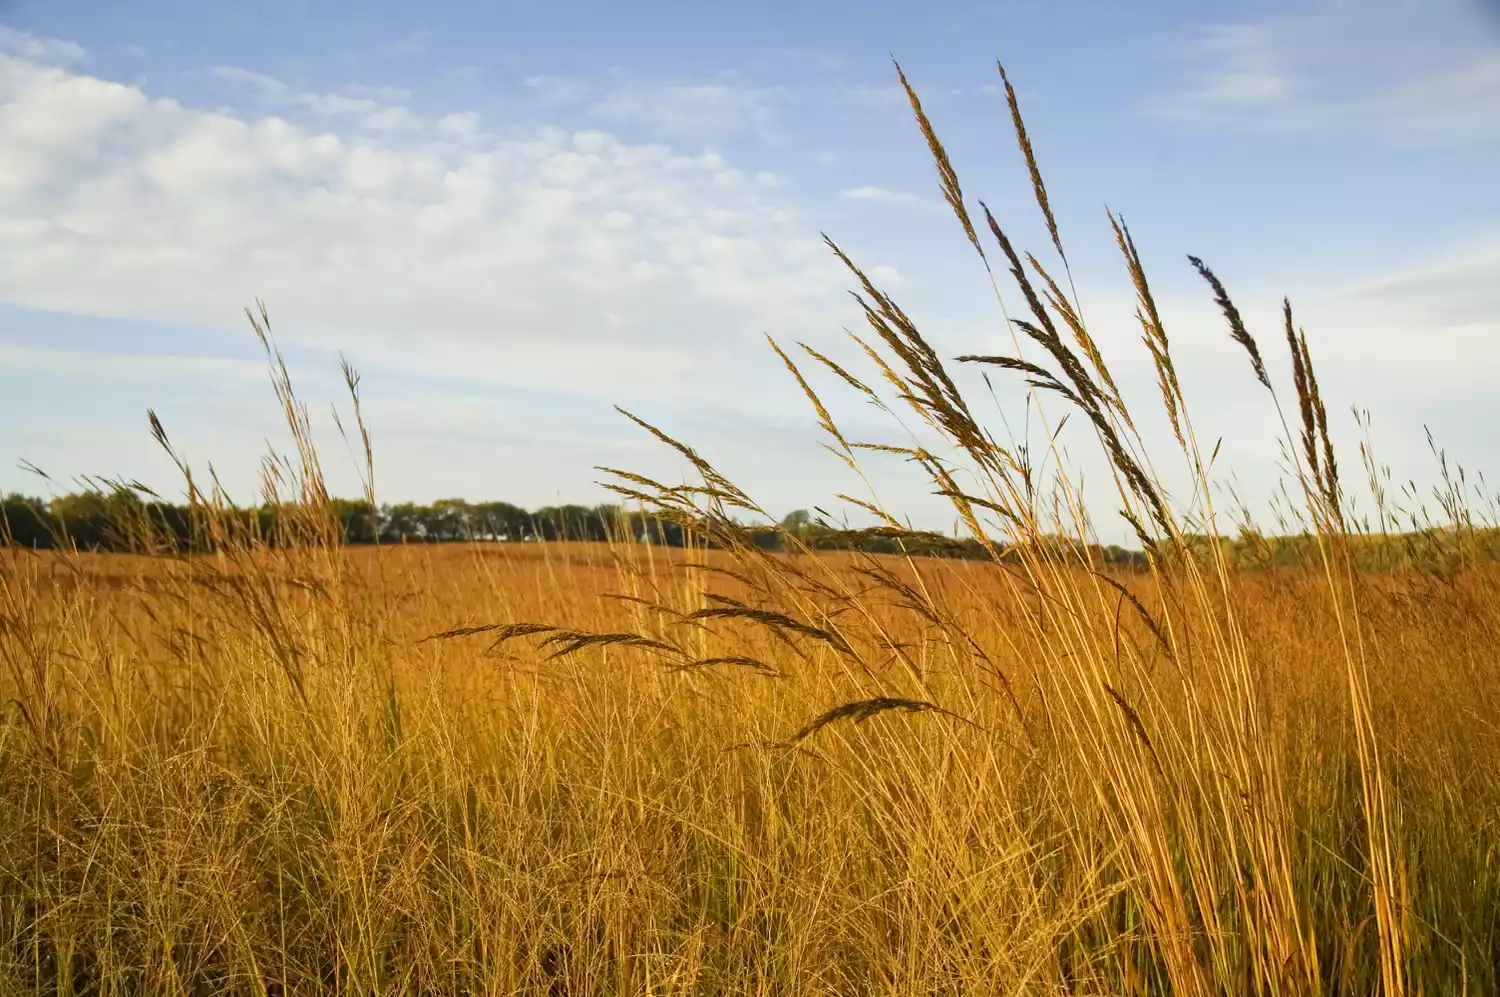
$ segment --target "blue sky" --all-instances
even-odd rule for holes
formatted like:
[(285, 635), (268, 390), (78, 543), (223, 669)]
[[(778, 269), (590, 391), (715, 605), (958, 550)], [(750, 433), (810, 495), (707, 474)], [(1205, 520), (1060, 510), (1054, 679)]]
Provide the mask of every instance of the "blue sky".
[[(753, 4), (427, 3), (267, 0), (229, 4), (13, 0), (0, 8), (0, 491), (45, 492), (24, 459), (66, 484), (78, 474), (125, 475), (173, 490), (172, 468), (146, 433), (144, 410), (153, 406), (183, 450), (249, 499), (260, 454), (286, 440), (243, 306), (264, 298), (302, 394), (319, 420), (334, 488), (357, 490), (348, 455), (325, 413), (339, 399), (339, 352), (361, 369), (382, 498), (428, 500), (450, 494), (536, 504), (601, 500), (596, 463), (673, 476), (678, 465), (611, 410), (617, 403), (691, 442), (775, 512), (864, 488), (820, 448), (814, 417), (761, 338), (808, 342), (862, 368), (842, 330), (860, 320), (818, 233), (831, 233), (912, 313), (943, 355), (1003, 352), (1010, 342), (981, 269), (945, 205), (889, 60), (899, 57), (946, 143), (971, 200), (984, 197), (1021, 244), (1052, 260), (1009, 129), (994, 59), (1003, 59), (1020, 95), (1090, 322), (1128, 395), (1149, 410), (1156, 393), (1104, 212), (1107, 203), (1130, 222), (1163, 306), (1201, 437), (1225, 440), (1221, 458), (1254, 502), (1278, 479), (1274, 418), (1184, 257), (1196, 253), (1217, 269), (1271, 353), (1281, 296), (1289, 294), (1308, 333), (1348, 464), (1354, 465), (1352, 404), (1372, 410), (1377, 450), (1399, 479), (1432, 479), (1424, 426), (1469, 467), (1496, 467), (1500, 344), (1500, 9), (1483, 0), (1252, 2), (1016, 2), (931, 6), (810, 0)], [(946, 526), (944, 508), (901, 466), (876, 463), (870, 472), (880, 500), (924, 525)], [(1000, 436), (1027, 432), (1024, 389), (1002, 376), (996, 402), (965, 372)], [(900, 443), (901, 428), (851, 399), (832, 406), (857, 437)], [(1063, 438), (1071, 465), (1098, 480), (1103, 470), (1080, 426)], [(1144, 427), (1151, 444), (1170, 439), (1160, 418)]]

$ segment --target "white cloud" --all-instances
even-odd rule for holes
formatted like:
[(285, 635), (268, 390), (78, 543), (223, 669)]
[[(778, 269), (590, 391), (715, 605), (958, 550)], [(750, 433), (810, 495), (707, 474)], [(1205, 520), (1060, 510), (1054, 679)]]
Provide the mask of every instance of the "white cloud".
[[(609, 410), (617, 402), (695, 444), (776, 504), (807, 504), (835, 491), (859, 490), (817, 446), (816, 421), (761, 335), (828, 346), (857, 315), (844, 292), (850, 281), (769, 176), (741, 169), (719, 152), (685, 155), (665, 143), (627, 142), (609, 131), (536, 126), (495, 134), (469, 110), (413, 119), (405, 132), (374, 132), (366, 105), (344, 107), (249, 70), (220, 70), (219, 79), (245, 88), (278, 115), (201, 110), (134, 88), (26, 58), (0, 57), (0, 301), (24, 308), (174, 324), (200, 353), (219, 353), (248, 334), (241, 306), (266, 298), (282, 345), (307, 358), (344, 350), (364, 374), (387, 496), (494, 495), (525, 503), (596, 498), (594, 463), (615, 464), (678, 480), (677, 459)], [(38, 382), (134, 412), (155, 405), (186, 452), (226, 469), (253, 468), (275, 407), (251, 386), (256, 365), (224, 360), (129, 356), (115, 349), (88, 356), (87, 377), (76, 376), (82, 358), (45, 339), (29, 344), (0, 335), (0, 388)], [(144, 432), (91, 436), (25, 416), (4, 420), (0, 452), (49, 458), (49, 472), (142, 470), (162, 464)], [(184, 385), (219, 381), (248, 387), (202, 398)], [(339, 395), (314, 363), (310, 401)], [(374, 102), (406, 98), (349, 89), (341, 99)], [(870, 259), (870, 269), (889, 283), (900, 275)], [(328, 456), (336, 464), (342, 444), (332, 437)]]
[[(388, 87), (350, 86), (341, 93), (313, 93), (296, 91), (281, 80), (256, 72), (233, 66), (215, 66), (210, 74), (218, 80), (247, 89), (268, 106), (289, 109), (305, 109), (324, 119), (346, 118), (367, 131), (384, 132), (416, 131), (423, 126), (423, 121), (404, 105), (413, 96), (407, 89)], [(461, 113), (447, 116), (436, 123), (437, 129), (451, 134), (462, 133), (463, 124), (475, 116)]]
[(49, 63), (71, 64), (87, 61), (88, 51), (74, 42), (40, 37), (0, 24), (0, 51), (23, 59)]
[(231, 83), (241, 84), (257, 92), (263, 97), (274, 100), (286, 97), (291, 94), (290, 88), (283, 82), (268, 75), (255, 72), (236, 66), (219, 65), (211, 68), (210, 73), (214, 78)]
[[(407, 92), (346, 88), (333, 95), (310, 94), (246, 69), (219, 74), (261, 99), (276, 116), (199, 110), (38, 58), (0, 59), (0, 299), (31, 308), (161, 321), (245, 335), (241, 305), (266, 297), (281, 340), (295, 348), (344, 349), (367, 376), (369, 410), (379, 422), (378, 447), (394, 495), (489, 494), (535, 504), (552, 496), (521, 493), (539, 480), (576, 499), (600, 462), (652, 472), (654, 445), (614, 419), (607, 406), (619, 401), (698, 447), (759, 494), (804, 505), (851, 484), (813, 447), (813, 418), (759, 336), (765, 330), (783, 342), (833, 340), (857, 317), (842, 291), (849, 283), (773, 180), (723, 153), (684, 154), (667, 137), (713, 107), (705, 87), (656, 118), (633, 117), (653, 88), (621, 86), (616, 118), (597, 115), (598, 131), (522, 126), (502, 134), (464, 107), (426, 118), (409, 111)], [(1343, 363), (1363, 379), (1348, 396), (1375, 405), (1392, 390), (1476, 408), (1452, 392), (1401, 384), (1413, 369), (1439, 376), (1429, 363), (1389, 359), (1412, 346), (1390, 303), (1398, 300), (1422, 328), (1425, 303), (1469, 302), (1449, 317), (1443, 349), (1417, 352), (1463, 366), (1465, 398), (1480, 396), (1486, 365), (1463, 360), (1459, 347), (1487, 357), (1489, 258), (1481, 254), (1369, 285), (1369, 328), (1349, 319), (1349, 300), (1305, 309), (1315, 352), (1331, 360), (1330, 398)], [(1219, 108), (1282, 113), (1302, 99), (1300, 63), (1265, 62), (1287, 88), (1219, 79)], [(539, 80), (518, 118), (544, 115), (560, 100), (580, 112), (607, 102), (604, 90), (569, 90), (566, 81)], [(987, 342), (994, 327), (953, 317), (962, 305), (929, 297), (942, 342)], [(64, 379), (73, 360), (7, 345), (0, 367)], [(194, 368), (117, 358), (112, 353), (89, 377), (135, 380)], [(1246, 417), (1208, 380), (1203, 399), (1229, 434), (1264, 413)], [(873, 185), (843, 192), (850, 202), (942, 205)], [(47, 427), (11, 418), (9, 452), (33, 454)], [(923, 244), (898, 257), (918, 299), (931, 261)], [(218, 458), (219, 424), (206, 412), (174, 421), (201, 431), (202, 451)], [(763, 93), (734, 127), (748, 133), (787, 96)], [(903, 273), (857, 252), (856, 258), (879, 285), (899, 284)], [(495, 468), (490, 446), (527, 471), (521, 484)], [(454, 384), (473, 397), (495, 384), (494, 404), (449, 401)], [(617, 127), (629, 123), (663, 137), (656, 142), (622, 140)], [(1197, 297), (1192, 324), (1216, 329), (1218, 318)], [(538, 393), (563, 410), (535, 417), (527, 406)], [(864, 438), (896, 443), (900, 431), (881, 423)], [(1120, 342), (1132, 342), (1128, 301), (1119, 307)], [(399, 129), (377, 132), (368, 119), (385, 111)], [(1243, 357), (1207, 352), (1207, 360), (1239, 365)], [(825, 352), (847, 360), (847, 342)], [(1462, 85), (1483, 90), (1484, 74)]]
[(360, 119), (362, 126), (373, 131), (388, 132), (414, 131), (423, 127), (424, 121), (406, 108), (399, 106), (390, 106), (371, 111)]
[(479, 115), (473, 112), (459, 112), (446, 115), (438, 120), (437, 125), (439, 131), (456, 136), (469, 136), (478, 132), (481, 121)]
[[(836, 335), (844, 317), (843, 280), (813, 231), (785, 204), (766, 202), (772, 184), (742, 173), (715, 152), (687, 157), (662, 144), (630, 144), (608, 133), (541, 127), (507, 138), (485, 132), (478, 116), (462, 111), (427, 121), (394, 104), (363, 115), (317, 117), (326, 106), (263, 74), (223, 67), (215, 75), (312, 113), (321, 130), (288, 119), (196, 110), (115, 83), (23, 58), (0, 58), (0, 297), (23, 307), (243, 329), (242, 305), (264, 296), (289, 343), (346, 348), (367, 365), (520, 384), (552, 381), (613, 400), (669, 390), (681, 398), (715, 399), (713, 382), (764, 358), (763, 331), (800, 338)], [(397, 112), (398, 133), (372, 134), (372, 115)]]

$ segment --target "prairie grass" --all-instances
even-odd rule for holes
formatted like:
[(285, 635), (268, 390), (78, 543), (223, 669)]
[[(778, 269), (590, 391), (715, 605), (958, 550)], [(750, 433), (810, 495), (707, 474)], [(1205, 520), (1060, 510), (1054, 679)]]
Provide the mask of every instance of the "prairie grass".
[[(1354, 526), (1307, 340), (1285, 313), (1294, 383), (1278, 386), (1222, 283), (1195, 259), (1282, 427), (1315, 562), (1309, 569), (1239, 570), (1215, 544), (1184, 558), (1191, 534), (1222, 532), (1169, 340), (1128, 228), (1112, 217), (1178, 454), (1149, 454), (1070, 287), (1014, 247), (987, 207), (976, 225), (947, 154), (913, 92), (912, 105), (950, 204), (1007, 310), (995, 266), (1004, 265), (1024, 306), (1010, 355), (960, 358), (1014, 375), (1091, 426), (1114, 472), (1120, 511), (1151, 559), (1149, 573), (1113, 574), (1055, 536), (1089, 539), (1089, 520), (1067, 478), (1045, 492), (1031, 456), (988, 435), (912, 318), (844, 253), (870, 328), (857, 342), (879, 391), (842, 360), (772, 344), (805, 391), (839, 459), (890, 449), (904, 454), (996, 555), (991, 562), (758, 548), (737, 517), (763, 510), (691, 447), (636, 419), (700, 472), (697, 488), (605, 469), (621, 494), (687, 526), (702, 543), (683, 550), (632, 543), (342, 547), (307, 422), (262, 312), (256, 316), (297, 453), (266, 465), (266, 486), (302, 542), (274, 545), (225, 525), (226, 496), (182, 466), (207, 553), (135, 557), (0, 551), (0, 994), (1123, 994), (1489, 994), (1500, 987), (1500, 570), (1480, 559), (1355, 571), (1364, 528)], [(910, 408), (953, 452), (861, 442), (844, 435), (801, 367), (818, 368), (889, 411)], [(1152, 465), (1185, 458), (1200, 487), (1191, 523), (1166, 497)], [(1067, 261), (1009, 80), (1004, 80), (1021, 146), (1056, 252)], [(895, 514), (869, 503), (878, 530), (903, 531)], [(370, 489), (374, 465), (349, 370)]]

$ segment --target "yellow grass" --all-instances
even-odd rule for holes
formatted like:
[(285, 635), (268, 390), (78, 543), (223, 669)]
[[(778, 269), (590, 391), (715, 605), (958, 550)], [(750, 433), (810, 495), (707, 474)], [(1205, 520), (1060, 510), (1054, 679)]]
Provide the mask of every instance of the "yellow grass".
[[(1231, 579), (1246, 662), (1267, 718), (1256, 745), (1275, 759), (1282, 801), (1214, 756), (1216, 731), (1168, 728), (1187, 711), (1178, 673), (1213, 667), (1213, 652), (1193, 646), (1216, 624), (1184, 606), (1174, 666), (1127, 603), (1119, 614), (1121, 643), (1140, 651), (1142, 675), (1117, 678), (1153, 748), (1106, 702), (1086, 718), (1057, 703), (1079, 679), (1037, 622), (1038, 602), (996, 565), (838, 555), (786, 559), (854, 592), (870, 584), (859, 568), (885, 568), (940, 607), (941, 625), (884, 594), (835, 619), (870, 668), (793, 634), (805, 658), (752, 622), (697, 632), (619, 594), (689, 613), (712, 592), (752, 602), (753, 588), (687, 563), (732, 567), (726, 554), (585, 545), (483, 545), (260, 554), (250, 577), (229, 564), (106, 556), (6, 556), (4, 650), (20, 700), (5, 717), (0, 869), (6, 991), (178, 993), (1162, 993), (1166, 972), (1148, 907), (1173, 876), (1146, 861), (1180, 848), (1207, 851), (1198, 871), (1181, 855), (1177, 889), (1220, 900), (1182, 929), (1224, 932), (1225, 966), (1201, 957), (1208, 992), (1254, 992), (1253, 950), (1279, 944), (1289, 955), (1285, 992), (1368, 992), (1379, 984), (1373, 910), (1362, 853), (1358, 769), (1337, 625), (1320, 576), (1255, 574)], [(1485, 992), (1493, 982), (1497, 710), (1495, 573), (1440, 582), (1385, 577), (1365, 592), (1374, 706), (1401, 823), (1407, 955), (1426, 978)], [(779, 678), (731, 665), (674, 673), (675, 657), (605, 646), (549, 662), (524, 638), (488, 650), (490, 634), (421, 642), (455, 626), (520, 620), (667, 638), (700, 658), (739, 656), (776, 664)], [(831, 706), (883, 696), (938, 703), (965, 720), (893, 710), (858, 723), (831, 724), (793, 747), (775, 747)], [(1253, 833), (1276, 834), (1283, 874), (1291, 912), (1258, 911), (1250, 867), (1259, 860)], [(1097, 750), (1159, 759), (1102, 778)], [(1047, 729), (1050, 722), (1098, 724), (1096, 733)], [(1270, 924), (1291, 937), (1232, 937)], [(1164, 840), (1121, 841), (1135, 827)], [(1154, 694), (1138, 682), (1171, 675)]]

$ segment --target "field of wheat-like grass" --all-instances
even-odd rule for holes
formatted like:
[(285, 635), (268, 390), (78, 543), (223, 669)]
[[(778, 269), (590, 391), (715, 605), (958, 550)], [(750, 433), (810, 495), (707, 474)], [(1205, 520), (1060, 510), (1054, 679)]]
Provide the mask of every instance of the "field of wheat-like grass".
[[(1119, 580), (1141, 606), (1078, 570), (1043, 594), (1000, 565), (856, 555), (768, 556), (764, 565), (635, 545), (477, 545), (270, 553), (235, 561), (11, 554), (4, 560), (3, 645), (11, 700), (0, 743), (0, 904), (5, 992), (274, 993), (964, 993), (1367, 992), (1380, 988), (1374, 859), (1392, 863), (1398, 958), (1426, 992), (1484, 992), (1496, 982), (1500, 712), (1496, 574), (1370, 579), (1357, 605), (1387, 823), (1372, 853), (1340, 618), (1318, 573), (1242, 574), (1205, 599), (1139, 578)], [(1258, 693), (1254, 704), (1233, 701), (1222, 671), (1232, 665)], [(513, 626), (424, 641), (462, 626)]]
[[(1095, 558), (1090, 524), (1066, 475), (1043, 483), (1034, 457), (987, 434), (915, 322), (843, 253), (869, 324), (849, 359), (772, 344), (806, 394), (837, 460), (895, 451), (945, 496), (986, 559), (811, 550), (792, 532), (771, 551), (743, 523), (765, 512), (690, 445), (636, 419), (698, 472), (699, 485), (673, 485), (602, 467), (617, 493), (686, 531), (681, 549), (639, 542), (346, 545), (333, 525), (309, 425), (262, 313), (254, 316), (297, 451), (267, 468), (266, 497), (280, 505), (275, 537), (240, 527), (220, 492), (182, 465), (193, 514), (190, 545), (164, 539), (147, 512), (119, 527), (146, 555), (0, 551), (0, 995), (16, 994), (1077, 995), (1479, 995), (1500, 989), (1500, 568), (1477, 553), (1492, 539), (1453, 501), (1440, 528), (1411, 533), (1443, 556), (1406, 556), (1375, 572), (1362, 558), (1398, 524), (1366, 453), (1378, 522), (1355, 524), (1307, 341), (1285, 309), (1291, 382), (1279, 385), (1222, 283), (1194, 259), (1284, 434), (1290, 494), (1302, 505), (1299, 564), (1256, 567), (1194, 537), (1225, 535), (1161, 318), (1129, 231), (1112, 217), (1178, 452), (1194, 474), (1193, 517), (1169, 500), (1070, 285), (1015, 248), (986, 208), (978, 225), (930, 120), (907, 90), (954, 215), (998, 288), (1005, 269), (1019, 294), (1013, 354), (957, 358), (1027, 384), (1050, 412), (1085, 420), (1108, 462), (1146, 570), (1123, 572)], [(810, 370), (889, 411), (916, 416), (945, 449), (847, 438), (813, 387)], [(846, 548), (876, 539), (940, 554), (952, 538), (917, 534), (879, 505), (848, 498), (877, 524), (837, 535)], [(1005, 82), (1021, 150), (1057, 255), (1067, 260), (1013, 93)], [(352, 370), (354, 426), (374, 467)]]

